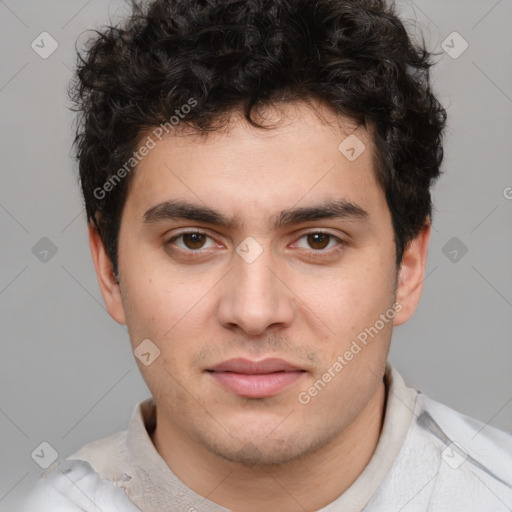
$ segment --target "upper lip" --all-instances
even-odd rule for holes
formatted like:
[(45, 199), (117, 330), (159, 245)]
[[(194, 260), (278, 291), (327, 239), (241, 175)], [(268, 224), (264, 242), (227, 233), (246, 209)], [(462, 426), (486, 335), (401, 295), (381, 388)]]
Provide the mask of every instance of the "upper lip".
[(231, 372), (243, 374), (267, 374), (277, 372), (305, 371), (304, 370), (281, 359), (275, 358), (270, 358), (259, 361), (252, 361), (242, 358), (235, 358), (223, 362), (209, 369), (209, 371), (220, 372)]

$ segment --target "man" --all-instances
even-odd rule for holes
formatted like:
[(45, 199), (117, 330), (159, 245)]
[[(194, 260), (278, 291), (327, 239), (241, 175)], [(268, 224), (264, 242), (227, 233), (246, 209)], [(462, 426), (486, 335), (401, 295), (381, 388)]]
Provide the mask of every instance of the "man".
[(506, 511), (512, 507), (512, 436), (458, 413), (406, 386), (397, 371), (386, 364), (393, 328), (410, 319), (421, 297), (430, 232), (431, 210), (430, 186), (440, 173), (445, 113), (429, 86), (430, 54), (411, 41), (392, 8), (379, 1), (155, 1), (144, 7), (133, 6), (133, 15), (121, 26), (99, 31), (79, 64), (72, 92), (81, 118), (76, 141), (93, 260), (104, 301), (113, 319), (127, 325), (136, 360), (153, 397), (136, 405), (128, 430), (93, 442), (46, 470), (24, 510), (258, 511)]

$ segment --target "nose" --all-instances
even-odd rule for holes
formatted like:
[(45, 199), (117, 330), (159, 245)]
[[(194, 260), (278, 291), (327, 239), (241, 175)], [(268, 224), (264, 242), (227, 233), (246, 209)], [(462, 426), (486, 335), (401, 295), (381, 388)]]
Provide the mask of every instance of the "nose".
[(234, 267), (222, 282), (221, 297), (218, 312), (219, 322), (226, 328), (232, 330), (239, 328), (248, 335), (257, 336), (269, 329), (284, 328), (291, 324), (295, 310), (293, 300), (294, 295), (277, 269), (269, 250), (265, 249), (255, 260), (249, 263), (236, 253), (234, 259)]

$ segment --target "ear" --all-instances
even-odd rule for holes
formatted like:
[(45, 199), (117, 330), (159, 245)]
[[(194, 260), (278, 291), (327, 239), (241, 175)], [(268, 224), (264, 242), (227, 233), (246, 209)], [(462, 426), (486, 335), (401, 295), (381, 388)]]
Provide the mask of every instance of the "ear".
[(406, 322), (413, 314), (420, 300), (423, 289), (423, 284), (425, 277), (426, 262), (431, 231), (430, 218), (426, 223), (416, 238), (411, 241), (409, 245), (405, 249), (398, 275), (396, 295), (396, 302), (400, 305), (396, 310), (397, 312), (394, 319), (394, 325), (397, 326)]
[(102, 296), (108, 312), (113, 319), (121, 324), (125, 324), (126, 322), (119, 286), (114, 275), (111, 261), (105, 249), (104, 244), (96, 228), (89, 224), (88, 228), (91, 253), (99, 285)]

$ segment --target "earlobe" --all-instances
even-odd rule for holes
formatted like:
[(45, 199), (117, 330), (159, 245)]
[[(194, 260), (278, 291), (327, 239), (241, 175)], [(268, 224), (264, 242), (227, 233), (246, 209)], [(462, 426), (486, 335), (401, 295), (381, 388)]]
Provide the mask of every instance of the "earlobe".
[(122, 325), (126, 323), (124, 310), (121, 297), (119, 285), (114, 275), (111, 261), (105, 249), (103, 241), (95, 227), (89, 224), (88, 228), (91, 253), (101, 293), (107, 310), (113, 319)]
[(394, 320), (394, 325), (397, 326), (406, 322), (413, 314), (420, 300), (423, 288), (428, 250), (428, 246), (431, 232), (430, 220), (429, 219), (416, 238), (409, 243), (404, 252), (398, 276), (396, 295), (396, 302), (401, 305), (401, 309), (397, 313)]

